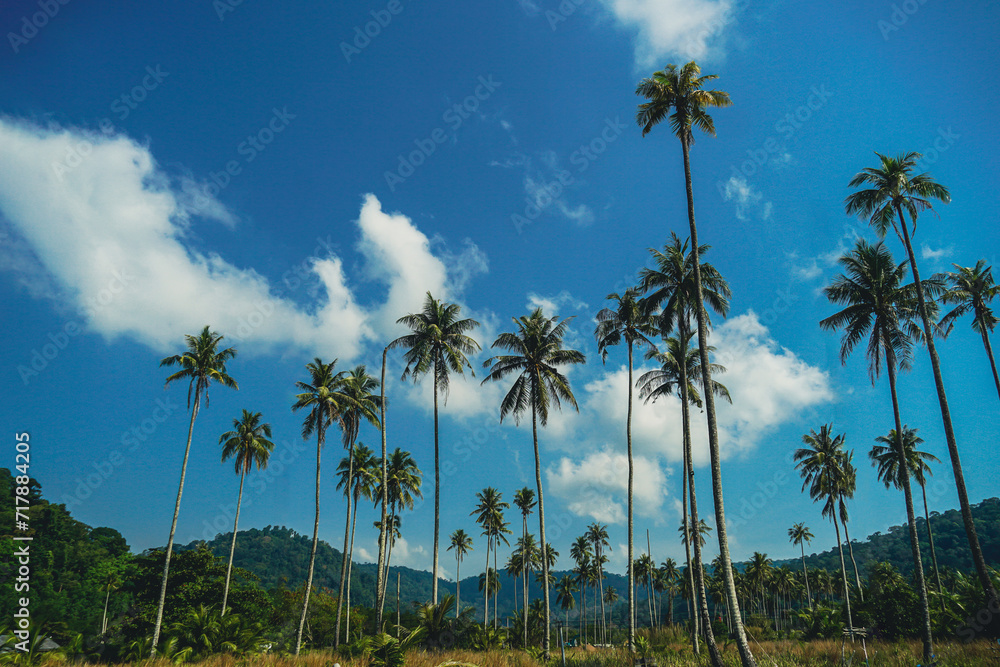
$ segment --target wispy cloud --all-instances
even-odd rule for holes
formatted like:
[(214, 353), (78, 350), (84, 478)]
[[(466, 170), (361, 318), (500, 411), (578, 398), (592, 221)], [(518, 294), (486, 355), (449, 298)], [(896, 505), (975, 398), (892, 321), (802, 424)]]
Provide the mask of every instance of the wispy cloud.
[(954, 247), (950, 246), (933, 249), (926, 244), (921, 244), (921, 255), (922, 259), (926, 259), (936, 261), (952, 256), (954, 251)]
[(734, 174), (723, 186), (723, 196), (726, 202), (735, 202), (735, 216), (742, 221), (747, 220), (750, 212), (756, 210), (763, 221), (770, 218), (772, 210), (772, 204), (768, 201), (763, 201), (763, 195), (749, 184), (747, 180)]

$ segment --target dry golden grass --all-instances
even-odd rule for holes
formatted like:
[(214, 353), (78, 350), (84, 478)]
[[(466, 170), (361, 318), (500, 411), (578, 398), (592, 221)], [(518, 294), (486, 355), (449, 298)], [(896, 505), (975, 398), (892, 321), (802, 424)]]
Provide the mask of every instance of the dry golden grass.
[[(760, 667), (834, 667), (841, 664), (841, 640), (821, 640), (806, 642), (791, 640), (774, 641), (752, 642), (751, 646)], [(412, 651), (406, 655), (406, 667), (438, 667), (449, 663), (485, 667), (544, 667), (525, 652), (499, 650), (480, 652), (468, 650), (452, 650), (440, 652)], [(330, 651), (311, 651), (298, 657), (265, 655), (242, 658), (220, 655), (194, 664), (198, 667), (332, 667), (336, 663), (342, 667), (367, 667), (369, 661), (364, 657), (350, 658), (334, 657)], [(986, 640), (967, 644), (957, 643), (939, 643), (934, 646), (939, 667), (987, 667), (1000, 664), (1000, 653), (995, 644)], [(870, 667), (914, 667), (921, 662), (921, 644), (917, 641), (889, 643), (867, 642)], [(708, 664), (706, 651), (697, 659), (687, 644), (676, 641), (677, 634), (668, 637), (654, 635), (650, 644), (654, 647), (652, 660), (659, 667), (698, 667)], [(572, 648), (566, 651), (567, 667), (631, 667), (634, 663), (623, 649), (611, 649), (594, 651)], [(866, 664), (860, 643), (853, 646), (848, 642), (845, 649), (849, 664), (858, 666)], [(738, 667), (739, 663), (735, 645), (723, 643), (720, 647), (726, 664)], [(141, 661), (136, 667), (177, 667), (172, 662), (163, 659)], [(554, 646), (551, 667), (560, 667), (560, 651)]]

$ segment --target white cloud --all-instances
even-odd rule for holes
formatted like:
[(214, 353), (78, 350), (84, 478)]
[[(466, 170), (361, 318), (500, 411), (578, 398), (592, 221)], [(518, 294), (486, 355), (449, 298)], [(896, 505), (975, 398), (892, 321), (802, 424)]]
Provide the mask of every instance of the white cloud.
[[(462, 289), (473, 276), (488, 269), (485, 255), (469, 241), (460, 253), (435, 256), (427, 238), (405, 215), (384, 213), (374, 195), (366, 195), (357, 223), (366, 275), (387, 285), (385, 302), (364, 306), (357, 303), (340, 257), (310, 258), (302, 267), (319, 281), (314, 304), (300, 305), (306, 294), (283, 293), (252, 268), (238, 268), (215, 252), (194, 250), (189, 240), (194, 214), (232, 225), (237, 220), (221, 203), (207, 198), (190, 177), (184, 177), (175, 189), (148, 149), (123, 136), (96, 135), (78, 130), (40, 127), (3, 118), (0, 122), (0, 210), (12, 236), (0, 268), (25, 270), (35, 278), (34, 294), (55, 297), (83, 315), (90, 329), (109, 338), (125, 335), (161, 351), (175, 348), (184, 337), (208, 323), (244, 349), (295, 348), (348, 360), (359, 356), (368, 340), (386, 338), (399, 315), (419, 308), (428, 289), (443, 298)], [(64, 167), (65, 159), (86, 144), (86, 154), (71, 168)]]
[(733, 201), (736, 205), (736, 218), (742, 221), (748, 219), (748, 212), (753, 209), (760, 209), (760, 218), (766, 220), (770, 218), (772, 210), (771, 202), (763, 202), (763, 196), (750, 185), (745, 178), (734, 175), (724, 184), (723, 193), (725, 201)]
[(544, 316), (551, 317), (558, 315), (561, 317), (567, 317), (561, 313), (570, 310), (587, 310), (588, 304), (576, 298), (568, 290), (564, 290), (553, 296), (546, 296), (540, 295), (534, 292), (529, 292), (527, 296), (528, 300), (526, 307), (530, 310), (538, 308), (542, 308)]
[[(834, 399), (827, 373), (805, 363), (789, 350), (778, 346), (752, 311), (722, 323), (712, 333), (711, 344), (717, 348), (712, 361), (726, 366), (727, 372), (715, 378), (727, 387), (733, 399), (733, 405), (717, 398), (720, 453), (726, 458), (752, 451), (771, 430), (800, 418), (805, 410)], [(623, 442), (627, 410), (628, 372), (624, 365), (585, 385), (580, 399), (583, 414), (578, 417), (569, 436), (559, 448), (579, 453), (582, 448), (599, 449), (607, 442)], [(634, 451), (640, 455), (675, 462), (682, 460), (682, 425), (680, 400), (672, 395), (647, 404), (634, 393), (632, 437)], [(690, 409), (693, 462), (698, 466), (708, 464), (707, 427), (704, 415), (696, 406)], [(642, 366), (633, 371), (636, 380), (652, 366)]]
[(601, 0), (624, 27), (637, 29), (638, 33), (635, 50), (635, 60), (637, 65), (644, 68), (663, 65), (661, 61), (664, 57), (678, 56), (686, 60), (694, 59), (700, 61), (715, 55), (712, 49), (721, 40), (724, 30), (734, 19), (732, 4), (727, 0), (714, 1), (710, 0)]
[[(593, 452), (581, 459), (562, 458), (546, 470), (547, 484), (551, 491), (566, 502), (569, 510), (578, 516), (588, 516), (599, 522), (612, 524), (623, 523), (626, 518), (627, 488), (627, 454), (613, 451), (613, 447), (607, 446), (601, 450)], [(659, 517), (664, 500), (667, 496), (666, 477), (657, 460), (636, 455), (634, 463), (633, 496), (636, 514), (645, 517)]]
[(953, 254), (954, 248), (953, 246), (943, 247), (935, 250), (926, 244), (921, 244), (921, 255), (922, 259), (938, 260), (949, 257)]

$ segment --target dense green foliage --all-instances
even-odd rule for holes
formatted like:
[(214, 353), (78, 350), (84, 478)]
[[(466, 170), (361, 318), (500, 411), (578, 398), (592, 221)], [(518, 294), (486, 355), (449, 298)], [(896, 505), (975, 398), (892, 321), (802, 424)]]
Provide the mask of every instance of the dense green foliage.
[[(872, 562), (890, 562), (906, 576), (913, 570), (913, 562), (906, 525), (890, 526), (885, 533), (877, 532), (871, 535), (864, 541), (852, 540), (856, 560), (863, 576)], [(939, 564), (942, 569), (970, 572), (973, 568), (961, 516), (958, 510), (949, 510), (942, 513), (931, 512), (931, 521)], [(973, 506), (973, 514), (979, 538), (986, 561), (991, 566), (1000, 566), (1000, 498), (989, 498)], [(839, 559), (835, 546), (827, 551), (806, 555), (806, 563), (809, 568), (820, 568), (833, 571), (839, 569)], [(918, 515), (917, 524), (921, 550), (929, 555), (925, 518)], [(786, 564), (794, 567), (801, 562), (794, 559), (775, 562), (776, 566)]]

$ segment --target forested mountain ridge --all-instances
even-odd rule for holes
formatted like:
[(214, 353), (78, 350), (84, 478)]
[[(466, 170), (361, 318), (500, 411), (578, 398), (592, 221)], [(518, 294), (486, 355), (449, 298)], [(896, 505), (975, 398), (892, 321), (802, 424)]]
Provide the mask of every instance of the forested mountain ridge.
[[(885, 533), (876, 532), (868, 536), (864, 541), (851, 540), (856, 561), (863, 575), (871, 562), (890, 562), (901, 572), (910, 573), (913, 569), (913, 559), (910, 547), (908, 528), (904, 525), (890, 526)], [(968, 572), (974, 570), (961, 515), (958, 510), (952, 509), (942, 513), (930, 512), (935, 547), (940, 568)], [(993, 567), (1000, 565), (1000, 498), (993, 497), (972, 506), (973, 518), (986, 562)], [(821, 568), (833, 571), (839, 569), (839, 555), (835, 545), (825, 551), (806, 555), (806, 565), (811, 568)], [(924, 570), (931, 568), (929, 544), (925, 518), (917, 517), (917, 527), (921, 550), (924, 555)], [(801, 566), (801, 559), (788, 559), (775, 562), (775, 566), (786, 564)]]

